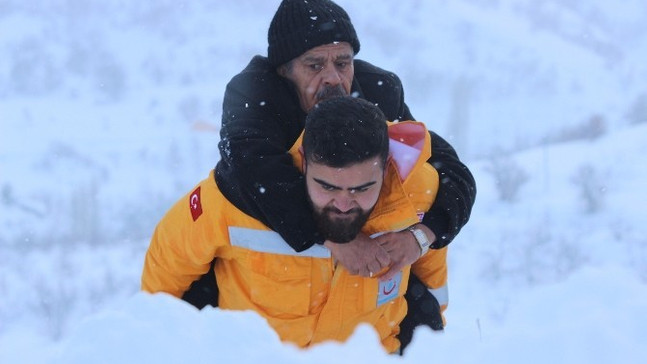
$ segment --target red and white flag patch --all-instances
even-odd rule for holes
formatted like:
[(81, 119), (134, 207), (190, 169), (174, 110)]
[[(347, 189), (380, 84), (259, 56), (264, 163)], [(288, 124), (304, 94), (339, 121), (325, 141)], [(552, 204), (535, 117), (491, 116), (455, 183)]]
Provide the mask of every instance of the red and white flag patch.
[(190, 209), (193, 220), (194, 221), (195, 221), (201, 216), (202, 212), (201, 200), (200, 197), (201, 187), (197, 187), (197, 189), (192, 192), (190, 196), (189, 201)]

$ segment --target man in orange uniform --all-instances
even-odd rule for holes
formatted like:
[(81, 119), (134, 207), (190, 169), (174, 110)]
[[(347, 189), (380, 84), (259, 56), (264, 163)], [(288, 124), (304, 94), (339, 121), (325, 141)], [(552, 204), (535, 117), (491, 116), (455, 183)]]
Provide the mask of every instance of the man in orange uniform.
[[(420, 258), (388, 279), (380, 279), (380, 271), (369, 277), (353, 275), (333, 259), (335, 244), (317, 245), (298, 253), (280, 241), (280, 236), (255, 219), (238, 210), (222, 195), (211, 174), (170, 209), (156, 229), (147, 253), (142, 278), (142, 289), (149, 292), (165, 292), (180, 298), (189, 288), (191, 283), (207, 272), (215, 257), (215, 273), (220, 293), (218, 304), (221, 309), (254, 310), (264, 317), (282, 339), (302, 347), (328, 340), (346, 341), (360, 322), (368, 323), (375, 328), (387, 352), (397, 352), (400, 347), (399, 326), (408, 309), (404, 296), (411, 270), (438, 296), (447, 288), (446, 249), (429, 250), (429, 242), (418, 226), (420, 213), (428, 210), (433, 203), (438, 189), (438, 172), (426, 162), (430, 156), (430, 136), (423, 123), (403, 122), (387, 126), (385, 115), (371, 102), (350, 97), (338, 97), (319, 103), (307, 116), (304, 134), (290, 151), (296, 165), (304, 173), (308, 197), (319, 229), (330, 241), (351, 241), (360, 231), (370, 236), (393, 233), (409, 229), (416, 239), (398, 250), (416, 251)], [(384, 238), (383, 248), (388, 252), (396, 249), (392, 240)], [(447, 306), (443, 301), (441, 311)]]

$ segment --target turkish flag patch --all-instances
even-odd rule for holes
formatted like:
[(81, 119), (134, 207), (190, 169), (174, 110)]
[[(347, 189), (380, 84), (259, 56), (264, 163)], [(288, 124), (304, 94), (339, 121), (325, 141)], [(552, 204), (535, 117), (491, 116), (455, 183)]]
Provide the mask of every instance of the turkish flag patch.
[(194, 221), (195, 221), (201, 216), (202, 212), (201, 200), (200, 197), (201, 187), (198, 187), (197, 189), (192, 192), (189, 199), (190, 209), (193, 220)]

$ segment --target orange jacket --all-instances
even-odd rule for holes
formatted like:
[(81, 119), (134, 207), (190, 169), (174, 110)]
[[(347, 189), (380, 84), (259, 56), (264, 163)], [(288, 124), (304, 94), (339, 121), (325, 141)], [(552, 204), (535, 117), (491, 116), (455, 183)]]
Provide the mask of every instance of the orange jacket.
[[(258, 221), (241, 212), (220, 193), (212, 173), (172, 207), (157, 226), (146, 256), (142, 278), (142, 289), (149, 292), (166, 292), (180, 298), (192, 282), (208, 271), (211, 261), (216, 257), (215, 272), (220, 293), (219, 305), (222, 309), (253, 310), (265, 317), (282, 339), (304, 347), (327, 340), (346, 340), (360, 322), (367, 322), (375, 327), (386, 350), (392, 352), (400, 348), (396, 336), (407, 309), (404, 297), (410, 269), (406, 268), (393, 279), (387, 282), (351, 275), (341, 266), (334, 263), (329, 250), (319, 244), (297, 254), (274, 232)], [(390, 125), (389, 130), (392, 140), (391, 151), (398, 149), (398, 155), (388, 163), (386, 177), (377, 204), (362, 231), (368, 235), (401, 230), (419, 221), (419, 214), (429, 209), (435, 197), (438, 186), (438, 173), (426, 162), (430, 154), (430, 137), (422, 123), (404, 122)], [(446, 284), (446, 249), (430, 251), (413, 264), (413, 268), (420, 279), (433, 289), (442, 289)], [(301, 166), (299, 155), (294, 147), (292, 151), (296, 166)]]

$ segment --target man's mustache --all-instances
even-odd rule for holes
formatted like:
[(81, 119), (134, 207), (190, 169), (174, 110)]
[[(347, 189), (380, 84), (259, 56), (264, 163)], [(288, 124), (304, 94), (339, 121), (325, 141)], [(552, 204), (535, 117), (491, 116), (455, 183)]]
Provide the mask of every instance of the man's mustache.
[(346, 90), (340, 85), (335, 85), (337, 86), (326, 86), (322, 89), (316, 94), (316, 100), (321, 101), (332, 98), (337, 97), (347, 96)]
[(332, 213), (349, 215), (354, 214), (361, 214), (362, 210), (359, 208), (352, 208), (349, 210), (345, 212), (343, 212), (335, 207), (324, 207), (322, 210), (323, 213), (328, 214)]

